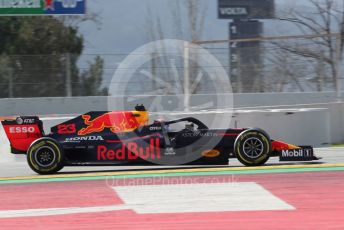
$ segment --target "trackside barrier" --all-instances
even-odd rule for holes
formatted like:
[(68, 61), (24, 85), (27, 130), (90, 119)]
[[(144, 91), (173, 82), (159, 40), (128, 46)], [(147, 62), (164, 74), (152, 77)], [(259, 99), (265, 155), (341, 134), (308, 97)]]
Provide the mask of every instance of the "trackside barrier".
[[(81, 114), (90, 111), (98, 111), (115, 110), (119, 108), (108, 108), (108, 101), (121, 101), (127, 107), (119, 109), (132, 109), (136, 103), (143, 104), (150, 108), (150, 112), (160, 112), (162, 108), (168, 111), (174, 111), (183, 101), (183, 95), (178, 96), (168, 95), (158, 96), (162, 106), (156, 107), (149, 107), (157, 96), (141, 95), (137, 96), (115, 96), (107, 97), (103, 96), (89, 97), (72, 97), (36, 98), (24, 98), (0, 99), (0, 116), (9, 116), (21, 114), (30, 115), (73, 114)], [(233, 97), (233, 104), (234, 108), (265, 106), (278, 106), (282, 105), (293, 106), (297, 104), (326, 104), (338, 101), (334, 92), (324, 92), (322, 93), (263, 93), (241, 94), (225, 94), (222, 96)], [(191, 95), (190, 102), (190, 106), (197, 106), (205, 104), (210, 101), (216, 101), (217, 95), (204, 95)], [(208, 109), (219, 109), (218, 107), (214, 108), (208, 104)], [(344, 103), (344, 92), (342, 100)], [(319, 107), (316, 105), (313, 107)]]

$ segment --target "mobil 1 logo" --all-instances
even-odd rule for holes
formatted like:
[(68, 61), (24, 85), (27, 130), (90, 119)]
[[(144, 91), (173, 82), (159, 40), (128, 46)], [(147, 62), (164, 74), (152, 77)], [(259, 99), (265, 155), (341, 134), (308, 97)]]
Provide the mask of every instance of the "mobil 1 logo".
[(280, 154), (280, 161), (309, 161), (314, 160), (313, 148), (311, 147), (302, 147), (302, 148), (290, 150), (282, 150)]

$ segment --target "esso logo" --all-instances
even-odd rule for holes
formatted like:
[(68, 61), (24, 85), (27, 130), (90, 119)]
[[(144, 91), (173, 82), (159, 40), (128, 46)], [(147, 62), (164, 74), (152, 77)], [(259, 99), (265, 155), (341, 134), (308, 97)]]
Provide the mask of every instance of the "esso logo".
[(9, 132), (12, 133), (33, 133), (35, 132), (35, 128), (33, 127), (10, 127)]

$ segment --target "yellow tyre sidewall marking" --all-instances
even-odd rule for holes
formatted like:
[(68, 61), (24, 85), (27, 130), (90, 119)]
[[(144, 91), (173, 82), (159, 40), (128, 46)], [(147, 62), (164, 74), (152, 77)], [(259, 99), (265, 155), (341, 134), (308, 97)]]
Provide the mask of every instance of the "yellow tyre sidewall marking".
[[(47, 172), (55, 169), (62, 160), (62, 155), (60, 149), (54, 142), (50, 141), (43, 140), (36, 143), (35, 143), (30, 150), (28, 154), (29, 154), (29, 159), (30, 163), (34, 166), (35, 169), (43, 172)], [(42, 168), (36, 164), (35, 160), (33, 158), (34, 154), (33, 151), (40, 147), (41, 147), (48, 143), (54, 147), (54, 153), (55, 153), (57, 158), (57, 162), (52, 165), (51, 167), (47, 168)], [(36, 145), (37, 143), (38, 147), (36, 147)]]
[(238, 145), (237, 146), (237, 153), (240, 157), (240, 159), (249, 164), (260, 164), (258, 163), (264, 160), (268, 157), (269, 157), (269, 154), (265, 154), (263, 156), (259, 157), (255, 160), (249, 161), (246, 159), (246, 156), (243, 156), (241, 152), (240, 146), (240, 142), (242, 142), (244, 138), (248, 137), (246, 136), (251, 136), (251, 135), (255, 136), (255, 135), (260, 137), (261, 141), (265, 143), (262, 144), (265, 144), (267, 148), (267, 152), (269, 153), (270, 151), (270, 146), (269, 141), (266, 137), (266, 136), (259, 132), (248, 132), (241, 136), (240, 136)]

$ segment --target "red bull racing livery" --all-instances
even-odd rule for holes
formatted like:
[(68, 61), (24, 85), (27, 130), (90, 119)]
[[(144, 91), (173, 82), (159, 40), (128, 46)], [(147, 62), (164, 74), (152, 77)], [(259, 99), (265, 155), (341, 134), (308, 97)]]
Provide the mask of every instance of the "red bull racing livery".
[(265, 131), (257, 128), (229, 129), (210, 129), (203, 123), (194, 117), (189, 117), (168, 121), (155, 121), (149, 124), (149, 114), (142, 105), (136, 106), (135, 111), (90, 112), (52, 127), (49, 134), (44, 134), (42, 121), (37, 117), (19, 117), (15, 119), (2, 121), (3, 126), (11, 145), (12, 154), (26, 154), (29, 166), (36, 172), (40, 174), (50, 174), (58, 172), (65, 166), (90, 165), (146, 165), (150, 164), (171, 165), (187, 164), (194, 165), (228, 165), (229, 158), (236, 158), (246, 166), (259, 166), (265, 164), (270, 157), (279, 157), (281, 161), (310, 161), (320, 159), (315, 157), (311, 146), (296, 146), (272, 139)]

